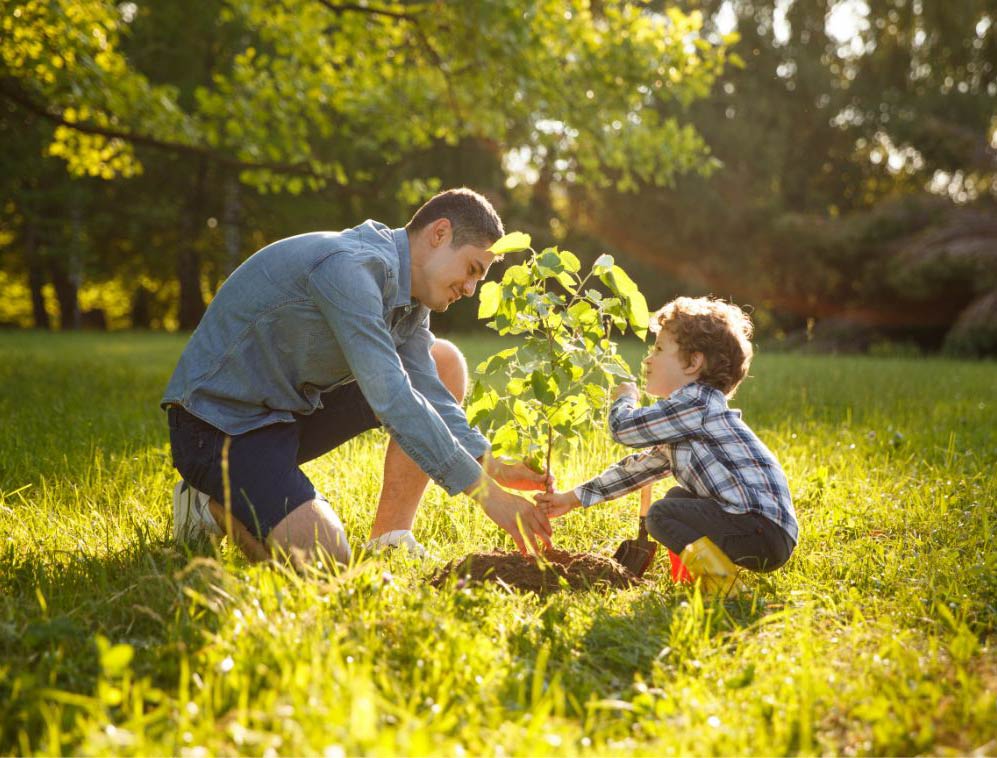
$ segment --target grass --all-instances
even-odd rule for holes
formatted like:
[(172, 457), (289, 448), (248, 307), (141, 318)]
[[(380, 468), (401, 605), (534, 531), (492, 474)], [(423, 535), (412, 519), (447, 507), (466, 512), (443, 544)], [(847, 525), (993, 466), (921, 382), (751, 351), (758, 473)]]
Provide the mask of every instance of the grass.
[[(784, 464), (796, 501), (803, 539), (785, 569), (754, 581), (750, 600), (723, 604), (671, 584), (659, 562), (648, 587), (619, 592), (561, 593), (544, 601), (494, 588), (432, 590), (424, 579), (435, 567), (392, 557), (303, 578), (274, 567), (248, 566), (226, 546), (182, 550), (169, 542), (169, 492), (174, 479), (159, 397), (185, 339), (160, 334), (65, 335), (6, 333), (0, 341), (0, 753), (433, 755), (887, 754), (997, 752), (997, 528), (997, 365), (988, 362), (761, 355), (735, 403)], [(337, 507), (358, 547), (373, 518), (385, 435), (373, 432), (306, 466), (308, 474)], [(434, 486), (421, 509), (416, 532), (443, 560), (511, 544), (468, 499), (449, 499)], [(634, 529), (634, 496), (556, 521), (556, 544), (567, 549), (609, 552)], [(573, 484), (620, 456), (600, 431), (555, 468), (561, 484)], [(473, 363), (497, 348), (494, 340), (480, 336), (458, 339)]]

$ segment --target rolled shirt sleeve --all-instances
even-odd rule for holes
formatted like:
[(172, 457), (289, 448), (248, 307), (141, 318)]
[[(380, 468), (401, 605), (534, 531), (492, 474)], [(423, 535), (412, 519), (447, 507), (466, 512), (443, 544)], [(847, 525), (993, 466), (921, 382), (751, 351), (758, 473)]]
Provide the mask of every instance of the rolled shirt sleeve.
[(481, 477), (481, 467), (472, 451), (467, 450), (453, 434), (435, 404), (414, 387), (414, 380), (426, 388), (431, 384), (425, 376), (414, 378), (407, 373), (384, 318), (383, 281), (388, 274), (384, 262), (373, 256), (360, 260), (333, 255), (314, 268), (308, 279), (309, 290), (341, 347), (345, 359), (363, 394), (373, 411), (408, 456), (428, 475), (453, 496), (471, 487)]
[(576, 487), (574, 491), (580, 502), (586, 507), (617, 498), (639, 489), (645, 485), (668, 476), (672, 468), (669, 456), (665, 448), (656, 447), (629, 456), (610, 467), (596, 477)]
[(398, 354), (415, 390), (427, 400), (437, 412), (462, 447), (469, 452), (472, 457), (479, 459), (491, 449), (489, 442), (478, 430), (470, 427), (465, 413), (454, 397), (440, 379), (435, 362), (432, 357), (430, 349), (435, 340), (428, 327), (428, 317), (398, 349)]
[(609, 426), (613, 440), (623, 445), (636, 448), (668, 443), (675, 443), (696, 435), (701, 430), (706, 410), (706, 405), (697, 384), (688, 384), (675, 392), (667, 398), (645, 407), (635, 407), (635, 402), (631, 397), (624, 396), (616, 400), (610, 409)]

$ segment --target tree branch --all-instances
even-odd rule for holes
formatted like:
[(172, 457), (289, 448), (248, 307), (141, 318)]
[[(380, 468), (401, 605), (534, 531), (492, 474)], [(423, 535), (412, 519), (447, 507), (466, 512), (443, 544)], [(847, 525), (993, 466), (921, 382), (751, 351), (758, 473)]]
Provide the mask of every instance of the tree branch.
[(354, 12), (360, 12), (378, 16), (383, 16), (411, 23), (417, 37), (427, 54), (431, 62), (440, 72), (444, 80), (451, 109), (459, 122), (463, 122), (463, 118), (452, 79), (445, 66), (442, 57), (433, 45), (425, 31), (418, 22), (417, 16), (421, 13), (421, 9), (414, 14), (353, 4), (334, 3), (329, 0), (316, 0), (319, 4), (333, 13)]
[(132, 144), (170, 152), (206, 158), (218, 164), (239, 169), (267, 169), (278, 173), (309, 176), (320, 178), (328, 178), (326, 174), (316, 171), (306, 163), (259, 162), (245, 161), (203, 145), (193, 145), (161, 139), (148, 135), (102, 127), (90, 124), (67, 121), (60, 113), (49, 110), (45, 105), (37, 102), (26, 94), (12, 90), (4, 84), (0, 84), (0, 97), (27, 111), (52, 123), (70, 128), (78, 132), (122, 140)]
[(317, 0), (322, 6), (334, 13), (354, 12), (365, 13), (369, 15), (382, 16), (404, 21), (415, 22), (416, 18), (416, 14), (407, 13), (349, 3), (334, 3), (329, 0)]

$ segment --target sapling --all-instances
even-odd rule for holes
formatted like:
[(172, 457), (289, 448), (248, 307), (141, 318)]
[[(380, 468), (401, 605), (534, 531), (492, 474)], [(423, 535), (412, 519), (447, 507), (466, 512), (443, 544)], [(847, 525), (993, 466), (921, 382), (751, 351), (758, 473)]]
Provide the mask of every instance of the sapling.
[[(629, 329), (642, 340), (647, 333), (648, 313), (646, 302), (638, 287), (610, 255), (601, 255), (583, 276), (580, 261), (573, 253), (550, 246), (539, 253), (532, 248), (529, 235), (515, 232), (500, 239), (491, 249), (496, 255), (529, 250), (528, 260), (507, 268), (500, 282), (488, 282), (481, 287), (478, 316), (500, 335), (516, 336), (518, 345), (498, 351), (475, 368), (478, 379), (471, 395), (467, 414), (471, 424), (479, 426), (490, 439), (495, 453), (520, 457), (537, 470), (549, 471), (553, 450), (575, 445), (591, 427), (594, 411), (606, 408), (609, 390), (620, 380), (633, 380), (630, 370), (610, 336), (614, 328), (621, 333)], [(601, 282), (609, 292), (604, 294), (594, 284)]]

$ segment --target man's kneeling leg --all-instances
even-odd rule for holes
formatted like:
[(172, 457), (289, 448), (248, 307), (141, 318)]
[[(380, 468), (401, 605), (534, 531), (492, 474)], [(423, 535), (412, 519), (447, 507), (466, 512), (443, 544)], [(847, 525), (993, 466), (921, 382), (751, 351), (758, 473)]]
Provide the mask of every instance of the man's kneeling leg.
[(341, 564), (347, 564), (352, 556), (342, 522), (329, 503), (322, 499), (313, 499), (301, 504), (276, 525), (267, 537), (267, 545), (272, 553), (289, 555), (296, 563), (313, 564), (322, 558), (323, 552)]
[(250, 561), (257, 562), (267, 560), (275, 555), (288, 555), (298, 565), (315, 564), (324, 552), (341, 564), (348, 564), (351, 554), (344, 527), (337, 514), (325, 500), (315, 499), (303, 503), (292, 511), (273, 528), (263, 543), (237, 519), (226, 513), (224, 507), (213, 500), (208, 504), (213, 517), (221, 528), (243, 552)]

